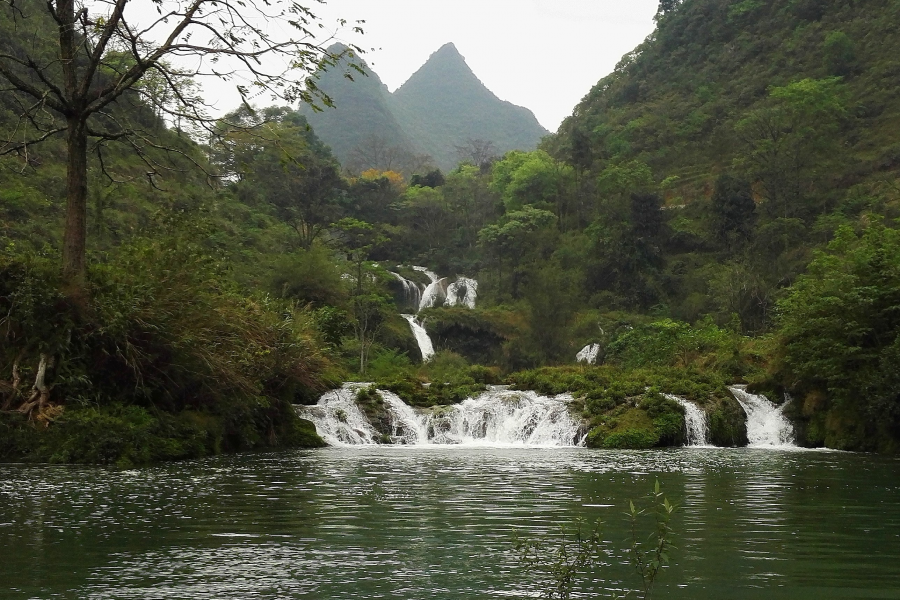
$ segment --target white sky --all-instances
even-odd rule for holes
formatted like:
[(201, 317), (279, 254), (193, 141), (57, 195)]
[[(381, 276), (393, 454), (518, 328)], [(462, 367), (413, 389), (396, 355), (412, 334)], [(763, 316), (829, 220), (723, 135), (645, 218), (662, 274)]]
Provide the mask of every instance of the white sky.
[(392, 92), (403, 83), (443, 44), (452, 41), (480, 80), (500, 98), (531, 109), (546, 128), (553, 132), (597, 81), (611, 72), (620, 58), (644, 40), (654, 29), (653, 17), (658, 7), (658, 0), (333, 0), (314, 9), (327, 25), (339, 17), (351, 20), (364, 20), (365, 36), (354, 36), (348, 30), (338, 36), (343, 41), (353, 42), (370, 51), (363, 57)]

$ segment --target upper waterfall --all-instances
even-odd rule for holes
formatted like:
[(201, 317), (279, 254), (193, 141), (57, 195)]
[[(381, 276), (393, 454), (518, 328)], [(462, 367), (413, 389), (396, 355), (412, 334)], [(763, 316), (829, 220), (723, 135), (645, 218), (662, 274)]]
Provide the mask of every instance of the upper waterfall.
[[(424, 309), (442, 305), (451, 306), (463, 305), (471, 309), (475, 308), (478, 284), (476, 280), (463, 276), (458, 276), (452, 283), (448, 283), (449, 277), (441, 278), (435, 273), (422, 266), (412, 266), (413, 270), (422, 273), (428, 277), (430, 283), (423, 287), (395, 272), (390, 272), (403, 286), (405, 304), (414, 309), (416, 314)], [(422, 355), (423, 362), (427, 362), (434, 354), (433, 343), (427, 333), (424, 323), (419, 320), (412, 314), (401, 314), (409, 323)], [(397, 268), (402, 269), (402, 265)]]

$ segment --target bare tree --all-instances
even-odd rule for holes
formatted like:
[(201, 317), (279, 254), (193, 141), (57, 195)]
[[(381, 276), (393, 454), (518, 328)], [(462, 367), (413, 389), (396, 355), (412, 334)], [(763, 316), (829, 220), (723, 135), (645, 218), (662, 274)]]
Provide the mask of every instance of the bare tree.
[[(331, 104), (330, 99), (316, 87), (315, 71), (334, 66), (346, 55), (329, 53), (325, 47), (333, 37), (310, 9), (290, 0), (84, 0), (0, 0), (0, 20), (14, 24), (16, 40), (0, 40), (0, 98), (19, 108), (19, 122), (0, 143), (0, 154), (27, 153), (30, 146), (57, 136), (64, 136), (67, 150), (66, 212), (62, 270), (68, 296), (79, 303), (85, 301), (86, 246), (87, 161), (90, 139), (102, 162), (102, 143), (117, 140), (130, 144), (146, 164), (151, 184), (163, 166), (148, 156), (147, 148), (159, 147), (150, 134), (123, 118), (114, 106), (132, 95), (149, 104), (170, 123), (190, 122), (196, 127), (214, 130), (215, 121), (192, 83), (205, 76), (232, 81), (246, 104), (250, 98), (267, 93), (280, 101)], [(187, 152), (166, 148), (196, 162)], [(52, 44), (34, 42), (53, 38)], [(346, 53), (362, 52), (356, 46)]]
[(476, 139), (467, 139), (465, 144), (461, 146), (454, 146), (457, 158), (460, 163), (464, 163), (468, 162), (479, 167), (498, 158), (499, 154), (494, 142), (488, 140)]

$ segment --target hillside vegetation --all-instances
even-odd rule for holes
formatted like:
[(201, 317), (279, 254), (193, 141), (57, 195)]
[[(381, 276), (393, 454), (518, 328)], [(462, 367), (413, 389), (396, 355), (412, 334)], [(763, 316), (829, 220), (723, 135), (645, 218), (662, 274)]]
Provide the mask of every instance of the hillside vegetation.
[[(777, 400), (792, 393), (791, 411), (802, 444), (896, 453), (900, 439), (900, 256), (896, 220), (900, 212), (900, 56), (896, 50), (900, 1), (852, 2), (687, 0), (661, 3), (657, 31), (588, 94), (557, 134), (544, 138), (538, 149), (492, 157), (484, 140), (468, 140), (467, 159), (442, 171), (423, 161), (383, 164), (348, 175), (350, 138), (327, 144), (316, 119), (340, 115), (342, 91), (333, 95), (339, 110), (313, 118), (291, 107), (243, 107), (225, 118), (203, 146), (134, 98), (124, 97), (116, 107), (182, 154), (160, 153), (173, 167), (148, 182), (139, 156), (123, 143), (89, 161), (89, 307), (74, 311), (61, 291), (57, 271), (63, 214), (60, 187), (65, 149), (55, 142), (0, 160), (0, 427), (4, 428), (0, 455), (54, 460), (143, 462), (245, 448), (320, 443), (290, 406), (315, 401), (319, 392), (343, 379), (374, 381), (422, 407), (458, 401), (489, 383), (504, 382), (549, 393), (574, 392), (596, 447), (646, 447), (681, 443), (683, 409), (660, 394), (677, 392), (707, 409), (717, 443), (739, 446), (746, 438), (741, 410), (724, 386), (741, 381)], [(423, 265), (443, 276), (465, 275), (479, 280), (477, 308), (435, 306), (419, 313), (439, 352), (424, 366), (407, 322), (405, 289), (391, 271), (424, 284), (428, 279), (409, 265)], [(381, 105), (380, 128), (400, 146), (372, 145), (387, 159), (421, 151), (375, 76), (352, 82), (330, 72), (359, 97), (345, 106)], [(434, 64), (397, 92), (410, 109), (424, 100)], [(0, 127), (14, 127), (17, 98), (1, 95)], [(587, 344), (598, 344), (598, 366), (574, 366), (575, 354)], [(437, 56), (477, 83), (453, 48)], [(437, 136), (442, 128), (419, 120), (419, 130)]]

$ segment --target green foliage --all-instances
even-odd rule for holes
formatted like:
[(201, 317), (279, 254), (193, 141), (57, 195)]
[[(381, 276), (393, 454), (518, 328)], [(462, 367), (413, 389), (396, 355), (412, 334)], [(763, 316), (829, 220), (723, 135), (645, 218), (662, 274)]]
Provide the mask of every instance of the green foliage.
[(645, 325), (640, 325), (626, 332), (610, 343), (607, 353), (609, 360), (622, 364), (625, 368), (635, 368), (647, 366), (688, 366), (700, 356), (719, 351), (731, 343), (732, 337), (728, 332), (707, 321), (696, 327), (669, 319), (665, 319)]
[(830, 74), (841, 76), (847, 76), (853, 71), (856, 59), (856, 52), (854, 44), (847, 34), (841, 31), (833, 31), (827, 35), (823, 43), (823, 58), (824, 66)]
[(518, 532), (514, 532), (514, 550), (518, 556), (519, 564), (533, 574), (537, 573), (540, 579), (539, 588), (540, 598), (566, 600), (572, 597), (578, 578), (583, 571), (603, 562), (603, 541), (601, 537), (601, 523), (598, 519), (588, 530), (582, 521), (576, 521), (573, 533), (569, 534), (563, 529), (561, 530), (559, 540), (555, 542), (555, 547), (549, 547), (547, 542), (519, 538)]
[[(635, 571), (641, 578), (643, 585), (643, 599), (651, 598), (653, 587), (664, 566), (669, 563), (669, 551), (674, 547), (672, 543), (673, 531), (671, 527), (671, 518), (676, 509), (661, 492), (658, 479), (649, 498), (650, 508), (637, 508), (632, 500), (629, 504), (629, 519), (631, 524), (632, 542), (628, 552), (629, 561)], [(652, 518), (655, 526), (647, 541), (642, 540), (638, 534), (638, 524), (641, 518), (648, 516)]]
[(297, 301), (303, 304), (311, 304), (318, 307), (337, 306), (344, 303), (347, 295), (344, 283), (341, 278), (341, 272), (331, 252), (322, 246), (315, 245), (308, 250), (299, 250), (290, 254), (279, 255), (272, 261), (269, 287), (272, 293), (278, 297)]
[[(203, 455), (214, 451), (321, 442), (302, 428), (290, 403), (314, 395), (332, 384), (330, 360), (322, 351), (314, 319), (306, 310), (268, 298), (243, 296), (229, 283), (219, 258), (194, 241), (203, 236), (194, 225), (159, 230), (154, 238), (136, 239), (90, 271), (91, 303), (86, 313), (72, 310), (61, 299), (55, 255), (18, 254), (9, 249), (0, 256), (0, 302), (3, 306), (0, 354), (0, 400), (5, 407), (28, 407), (25, 389), (39, 377), (38, 363), (47, 363), (47, 398), (36, 408), (26, 408), (38, 422), (49, 423), (45, 439), (52, 452), (37, 450), (33, 457), (65, 461), (142, 462)], [(216, 425), (191, 427), (191, 414), (205, 414)]]
[[(514, 531), (514, 548), (521, 566), (537, 577), (535, 591), (541, 598), (567, 600), (575, 595), (580, 578), (595, 574), (591, 571), (597, 567), (608, 566), (608, 557), (618, 555), (616, 548), (609, 548), (602, 538), (601, 533), (602, 522), (598, 520), (589, 526), (579, 519), (570, 533), (562, 527), (558, 538), (543, 540), (535, 540), (521, 537)], [(674, 547), (672, 543), (674, 535), (670, 520), (678, 508), (663, 495), (658, 479), (653, 490), (648, 496), (645, 507), (630, 500), (627, 515), (630, 526), (630, 545), (622, 552), (642, 583), (641, 598), (650, 599), (653, 587), (663, 569), (670, 561), (669, 553)], [(641, 525), (648, 518), (653, 520), (652, 532), (645, 538)]]
[[(808, 273), (800, 278), (787, 296), (779, 303), (781, 334), (784, 354), (782, 377), (802, 391), (825, 390), (836, 406), (864, 416), (864, 420), (873, 431), (882, 425), (895, 432), (900, 425), (900, 324), (896, 308), (900, 303), (900, 232), (874, 222), (860, 236), (848, 228), (840, 228), (825, 252), (818, 253), (810, 265)], [(862, 443), (867, 447), (885, 442), (874, 437)]]

